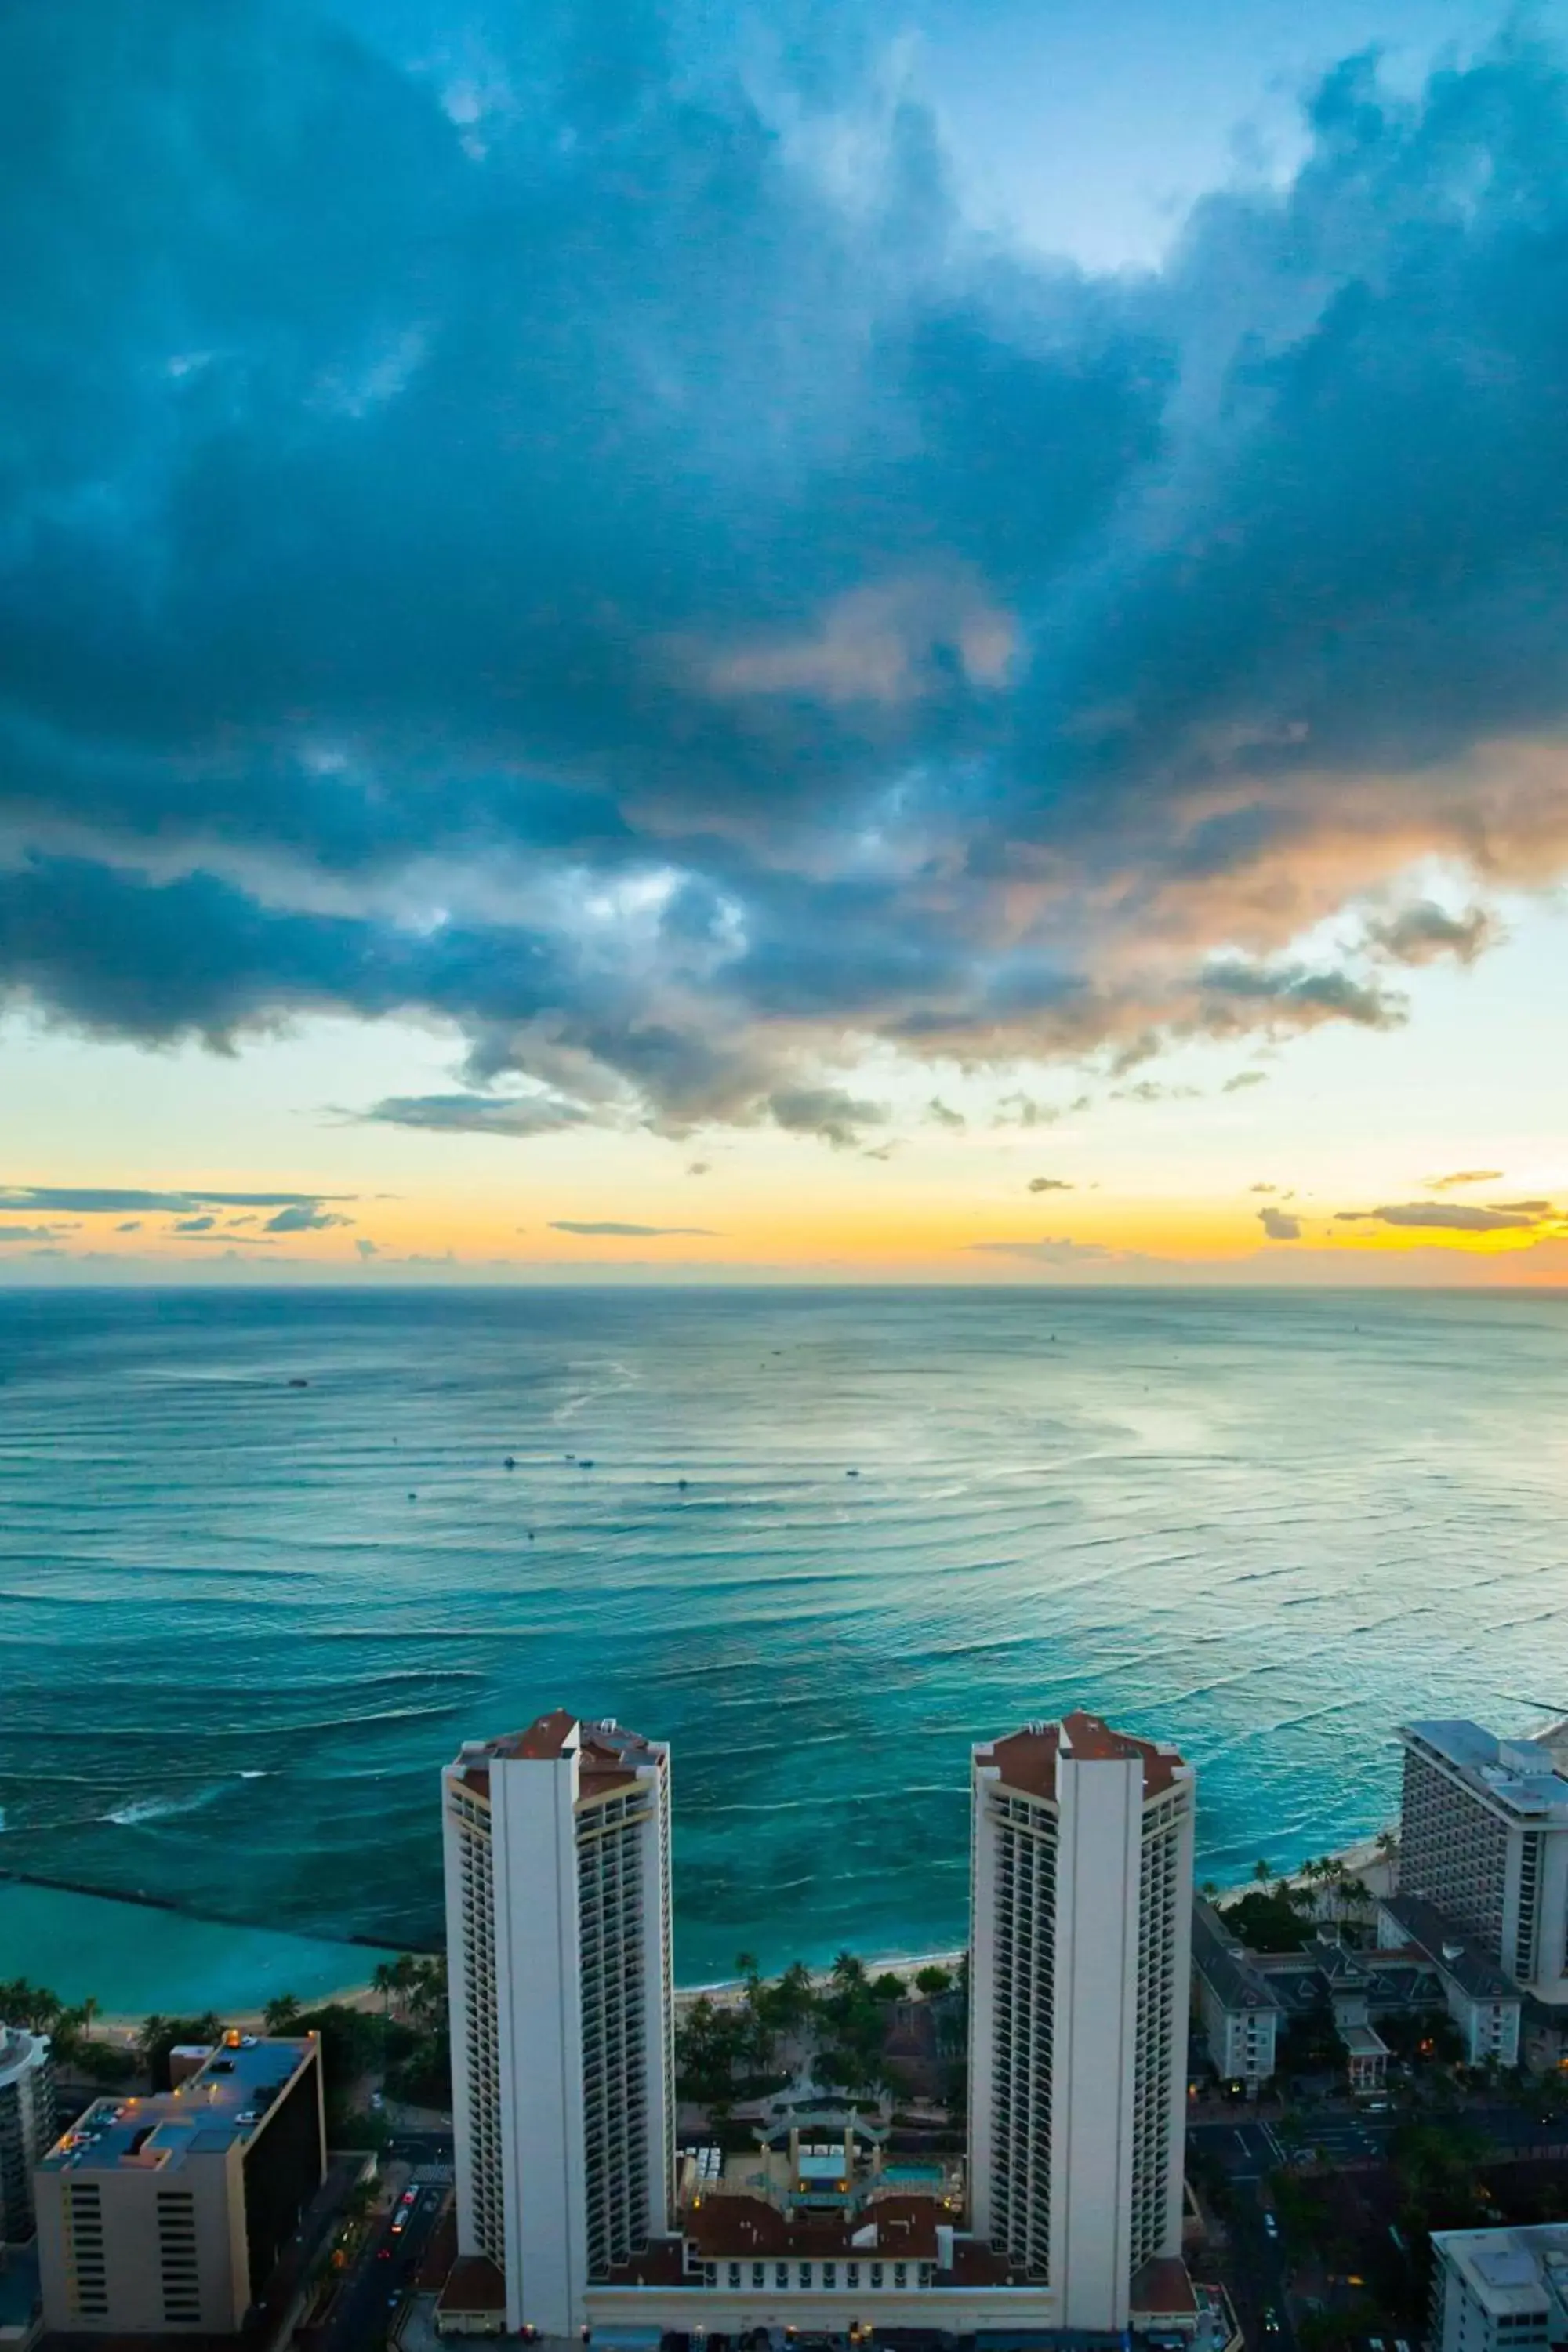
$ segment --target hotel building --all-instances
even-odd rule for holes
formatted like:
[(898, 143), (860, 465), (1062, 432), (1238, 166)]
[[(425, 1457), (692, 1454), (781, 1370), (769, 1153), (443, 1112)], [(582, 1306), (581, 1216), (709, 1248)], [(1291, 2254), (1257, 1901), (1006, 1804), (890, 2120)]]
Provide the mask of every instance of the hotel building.
[(28, 2241), (34, 2233), (33, 2168), (56, 2137), (54, 2081), (49, 2039), (23, 2029), (0, 2026), (0, 2245)]
[(589, 1724), (558, 1709), (518, 1735), (467, 1743), (442, 1777), (459, 2253), (455, 2298), (503, 2310), (506, 2327), (564, 2336), (586, 2325), (585, 2289), (672, 2227), (674, 2084), (669, 1893), (669, 1750), (611, 1722)]
[(1120, 2330), (1150, 2298), (1144, 2268), (1180, 2259), (1194, 1816), (1194, 1773), (1173, 1748), (1114, 1732), (1097, 1717), (1075, 1711), (1058, 1723), (1035, 1723), (973, 1753), (969, 2167), (971, 2230), (1026, 2275), (1052, 2289), (1059, 2326)]
[(667, 2331), (742, 2339), (758, 2330), (858, 2336), (862, 2330), (1194, 2329), (1194, 2298), (1180, 2257), (1194, 1776), (1173, 1751), (1123, 1738), (1087, 1715), (1020, 1733), (975, 1756), (974, 2157), (901, 2165), (851, 2101), (791, 2109), (739, 2155), (708, 2148), (674, 2158), (668, 1878), (669, 1763), (665, 1747), (560, 1710), (513, 1738), (467, 1744), (443, 1778), (460, 2239), (437, 2318), (444, 2334), (533, 2327), (558, 2337), (589, 2328), (597, 2352), (630, 2352)]
[(1568, 2003), (1568, 1785), (1550, 1748), (1531, 1740), (1501, 1740), (1471, 1721), (1417, 1721), (1399, 1730), (1405, 1754), (1399, 1870), (1400, 1897), (1420, 1897), (1477, 1943), (1482, 1953), (1528, 1995), (1549, 2007)]
[(49, 2148), (34, 2175), (45, 2326), (62, 2335), (237, 2335), (325, 2173), (321, 2069), (317, 2039), (263, 2039), (232, 2032), (168, 2094), (100, 2099)]

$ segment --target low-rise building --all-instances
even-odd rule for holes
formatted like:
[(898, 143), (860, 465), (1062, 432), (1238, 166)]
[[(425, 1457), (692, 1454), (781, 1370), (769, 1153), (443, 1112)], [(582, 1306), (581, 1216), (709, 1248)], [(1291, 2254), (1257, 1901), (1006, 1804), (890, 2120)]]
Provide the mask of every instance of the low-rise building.
[(33, 2169), (55, 2137), (54, 2074), (48, 2038), (26, 2030), (0, 2025), (0, 2245), (26, 2242), (34, 2235)]
[(1568, 2344), (1568, 2222), (1523, 2228), (1439, 2231), (1432, 2233), (1433, 2267), (1430, 2352), (1558, 2352)]
[(44, 2315), (51, 2334), (237, 2335), (324, 2177), (325, 2158), (321, 2069), (317, 2038), (268, 2039), (230, 2032), (197, 2070), (166, 2094), (100, 2099), (47, 2151), (34, 2175)]
[(1210, 2057), (1223, 2081), (1245, 2085), (1249, 2096), (1257, 2096), (1258, 2085), (1271, 2078), (1276, 2069), (1278, 2032), (1281, 2006), (1279, 1998), (1213, 1905), (1200, 1897), (1194, 1905), (1192, 1940), (1194, 1984)]
[(1441, 1987), (1445, 2005), (1464, 2040), (1466, 2063), (1476, 2066), (1490, 2060), (1510, 2069), (1520, 2063), (1523, 1996), (1477, 1940), (1421, 1896), (1402, 1894), (1383, 1898), (1378, 1906), (1379, 1947), (1414, 1948), (1426, 1960)]

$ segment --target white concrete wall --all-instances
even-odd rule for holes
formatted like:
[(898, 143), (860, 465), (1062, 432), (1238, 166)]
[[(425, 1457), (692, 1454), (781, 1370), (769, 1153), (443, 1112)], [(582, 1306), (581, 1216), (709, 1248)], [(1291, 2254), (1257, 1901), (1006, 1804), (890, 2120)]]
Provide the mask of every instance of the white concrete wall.
[(988, 2243), (992, 2226), (991, 2175), (994, 2151), (992, 2120), (995, 2049), (995, 1968), (996, 1836), (986, 1816), (987, 1791), (1000, 1778), (993, 1767), (973, 1772), (968, 2083), (968, 2170), (969, 2227), (976, 2237)]
[(490, 1778), (496, 1901), (495, 1929), (506, 2242), (507, 2326), (511, 2331), (531, 2324), (549, 2336), (574, 2335), (584, 2323), (583, 2288), (586, 2269), (577, 1864), (574, 1812), (579, 1759), (574, 1738), (561, 1757), (545, 1759), (494, 1759)]
[(648, 1775), (655, 1801), (651, 1819), (638, 1832), (641, 1863), (646, 2020), (645, 2088), (647, 2113), (648, 2195), (646, 2225), (649, 2236), (668, 2232), (674, 2220), (674, 2105), (673, 2004), (670, 1940), (663, 1929), (669, 1914), (669, 1850), (670, 1764), (667, 1754), (663, 1769)]
[(1540, 2000), (1555, 2004), (1568, 2004), (1568, 1832), (1553, 1829), (1544, 1839), (1541, 1896), (1541, 1934), (1538, 1971), (1533, 1989)]
[(1187, 2033), (1191, 1955), (1195, 1828), (1195, 1794), (1190, 1781), (1182, 1801), (1177, 1827), (1176, 1893), (1171, 1951), (1172, 2002), (1171, 2063), (1167, 2106), (1169, 2149), (1163, 2236), (1159, 2253), (1178, 2256), (1182, 2250), (1184, 2155), (1187, 2107)]
[(736, 2336), (754, 2327), (795, 2328), (803, 2334), (846, 2334), (852, 2321), (883, 2329), (937, 2329), (967, 2336), (978, 2329), (1017, 2327), (1046, 2329), (1059, 2326), (1060, 2299), (1047, 2287), (865, 2291), (858, 2294), (794, 2290), (731, 2293), (727, 2288), (707, 2289), (694, 2284), (690, 2287), (590, 2288), (587, 2297), (589, 2323), (596, 2330), (632, 2326), (682, 2332), (696, 2330)]
[(1063, 1754), (1057, 1766), (1059, 1816), (1055, 1978), (1052, 2186), (1052, 2280), (1060, 2294), (1063, 2326), (1120, 2330), (1129, 2318), (1132, 2110), (1143, 1768), (1142, 1758), (1077, 1761)]
[(469, 2256), (482, 2251), (476, 2225), (472, 2156), (472, 2105), (469, 2082), (468, 2027), (459, 1830), (450, 1812), (448, 1774), (442, 1769), (442, 1814), (450, 2048), (452, 2063), (456, 2200), (459, 2253)]

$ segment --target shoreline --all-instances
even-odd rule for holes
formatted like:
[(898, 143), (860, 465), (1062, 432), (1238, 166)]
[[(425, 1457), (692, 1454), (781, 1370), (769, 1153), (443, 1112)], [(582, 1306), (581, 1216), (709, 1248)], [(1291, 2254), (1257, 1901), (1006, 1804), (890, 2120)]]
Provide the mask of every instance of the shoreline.
[[(922, 1967), (940, 1966), (956, 1972), (967, 1948), (961, 1946), (918, 1951), (858, 1955), (870, 1976), (887, 1972), (910, 1977)], [(1386, 1891), (1387, 1864), (1378, 1848), (1384, 1830), (1353, 1840), (1332, 1853), (1332, 1860), (1370, 1883), (1373, 1893)], [(745, 1979), (731, 1976), (674, 1987), (675, 2013), (680, 2017), (702, 1998), (724, 2007), (744, 1998)], [(383, 1998), (367, 1979), (359, 1978), (300, 2003), (306, 2012), (331, 2005), (372, 2010)], [(123, 2045), (135, 2041), (145, 2017), (106, 2009), (95, 2017), (89, 2036)], [(242, 2031), (265, 2031), (262, 2006), (251, 2006), (225, 2012), (225, 2024)], [(57, 1879), (27, 1878), (22, 1874), (0, 1873), (0, 1877), (73, 1894), (97, 1893)], [(100, 1899), (133, 1901), (169, 1915), (195, 1918), (168, 1901), (144, 1896), (106, 1896)], [(1220, 1905), (1253, 1891), (1250, 1879), (1219, 1887)], [(375, 1950), (392, 1948), (372, 1944), (368, 1938), (345, 1937), (315, 1940), (342, 1944), (347, 1957), (356, 1944)], [(831, 1981), (831, 1965), (820, 1965), (806, 1971), (815, 1990)], [(1278, 1884), (1300, 1886), (1311, 1884), (1303, 1869), (1280, 1873)], [(247, 1932), (251, 1924), (202, 1916), (205, 1924)], [(410, 1947), (417, 1958), (438, 1957), (427, 1948)]]

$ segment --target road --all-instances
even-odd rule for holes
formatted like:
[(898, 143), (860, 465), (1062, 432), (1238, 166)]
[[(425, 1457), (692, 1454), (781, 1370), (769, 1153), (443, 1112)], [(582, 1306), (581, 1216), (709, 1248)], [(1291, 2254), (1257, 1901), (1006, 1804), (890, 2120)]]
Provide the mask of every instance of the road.
[[(1289, 2147), (1319, 2149), (1331, 2167), (1388, 2160), (1390, 2141), (1406, 2116), (1347, 2110), (1328, 2112), (1292, 2123), (1287, 2140), (1278, 2122), (1253, 2116), (1238, 2106), (1229, 2116), (1189, 2123), (1189, 2142), (1226, 2172), (1233, 2193), (1231, 2290), (1251, 2352), (1297, 2352), (1287, 2285), (1291, 2265), (1286, 2232), (1278, 2219), (1270, 2225), (1267, 2178), (1287, 2161)], [(1509, 2105), (1422, 2116), (1440, 2130), (1447, 2122), (1480, 2134), (1496, 2152), (1524, 2151), (1565, 2136), (1565, 2128)]]
[(444, 2131), (396, 2129), (387, 2141), (385, 2154), (389, 2160), (402, 2160), (416, 2166), (431, 2165), (450, 2167), (453, 2161), (454, 2147), (452, 2133), (449, 2127)]
[(1288, 2159), (1288, 2147), (1321, 2149), (1331, 2165), (1385, 2160), (1392, 2137), (1405, 2122), (1420, 2121), (1438, 2129), (1457, 2126), (1480, 2134), (1500, 2156), (1568, 2139), (1568, 2120), (1546, 2121), (1513, 2105), (1467, 2108), (1446, 2114), (1429, 2110), (1376, 2115), (1363, 2111), (1330, 2111), (1298, 2119), (1284, 2130), (1278, 2122), (1253, 2119), (1238, 2105), (1228, 2116), (1189, 2123), (1190, 2141), (1211, 2155), (1237, 2182), (1260, 2179)]
[[(354, 2267), (345, 2278), (322, 2336), (322, 2352), (366, 2352), (382, 2342), (396, 2307), (417, 2272), (448, 2189), (445, 2184), (410, 2181), (415, 2201), (410, 2205), (401, 2201), (380, 2225), (370, 2232)], [(393, 2227), (401, 2212), (408, 2217), (401, 2230)]]

